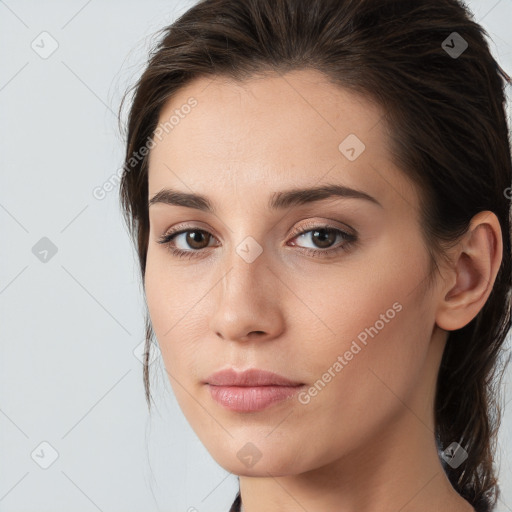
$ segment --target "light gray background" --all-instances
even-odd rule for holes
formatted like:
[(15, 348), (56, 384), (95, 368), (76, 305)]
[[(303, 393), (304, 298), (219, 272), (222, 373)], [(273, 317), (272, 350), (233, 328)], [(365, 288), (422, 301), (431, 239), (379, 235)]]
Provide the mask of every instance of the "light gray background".
[[(117, 188), (100, 201), (92, 194), (122, 166), (123, 144), (115, 118), (122, 92), (139, 77), (155, 32), (191, 6), (193, 1), (59, 1), (0, 0), (0, 110), (1, 114), (0, 261), (1, 352), (0, 357), (0, 512), (91, 512), (174, 511), (227, 511), (237, 489), (236, 477), (218, 466), (198, 440), (178, 408), (159, 358), (152, 364), (152, 390), (159, 407), (149, 417), (143, 395), (142, 365), (134, 353), (143, 340), (143, 300), (136, 259), (120, 214)], [(493, 37), (492, 50), (507, 73), (512, 74), (512, 0), (468, 2), (476, 16)], [(499, 512), (512, 511), (512, 402), (507, 405), (499, 438), (502, 496)], [(57, 253), (42, 263), (31, 250), (45, 236), (57, 247)], [(39, 465), (51, 463), (52, 450), (41, 442), (49, 443), (59, 456), (46, 470)], [(54, 53), (43, 59), (40, 54), (51, 49), (51, 44), (59, 44)], [(505, 379), (505, 390), (510, 389), (512, 372), (510, 368)], [(404, 464), (416, 464), (404, 453)], [(512, 398), (506, 391), (504, 401)]]

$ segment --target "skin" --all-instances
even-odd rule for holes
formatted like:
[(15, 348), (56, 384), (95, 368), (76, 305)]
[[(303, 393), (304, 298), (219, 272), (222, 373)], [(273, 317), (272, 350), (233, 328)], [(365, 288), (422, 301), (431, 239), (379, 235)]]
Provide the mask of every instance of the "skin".
[[(185, 207), (160, 203), (150, 205), (150, 232), (144, 288), (152, 324), (175, 395), (186, 419), (219, 465), (239, 476), (245, 512), (342, 510), (346, 512), (473, 511), (472, 507), (453, 490), (441, 467), (434, 440), (433, 402), (436, 379), (448, 332), (463, 327), (478, 313), (489, 296), (503, 255), (499, 221), (491, 211), (475, 215), (467, 235), (449, 253), (450, 263), (442, 265), (430, 290), (425, 287), (430, 261), (420, 229), (418, 190), (392, 162), (381, 108), (367, 98), (332, 85), (317, 71), (301, 70), (281, 76), (269, 75), (237, 83), (219, 77), (198, 79), (180, 90), (164, 107), (159, 120), (164, 122), (193, 95), (199, 104), (150, 150), (148, 200), (165, 187), (207, 195), (217, 209), (216, 215)], [(230, 411), (213, 401), (204, 380), (215, 371), (228, 367), (266, 369), (313, 387), (366, 327), (373, 326), (396, 302), (403, 306), (324, 388), (305, 405), (295, 398), (249, 414)], [(361, 190), (377, 199), (381, 206), (357, 198), (333, 198), (274, 212), (267, 210), (267, 201), (274, 192), (295, 187), (310, 187), (331, 182)], [(329, 247), (314, 235), (314, 227), (325, 225), (357, 234), (357, 242), (344, 250), (323, 258), (306, 255), (305, 248), (321, 251), (342, 246), (345, 239), (336, 237)], [(178, 259), (157, 239), (177, 226), (212, 234), (192, 247), (184, 234), (173, 240), (180, 249), (197, 252), (195, 259)], [(337, 147), (352, 132), (367, 146), (357, 159), (349, 161)], [(235, 249), (249, 235), (261, 245), (262, 253), (250, 264)], [(236, 455), (250, 441), (262, 456), (250, 467)], [(292, 229), (309, 232), (303, 236), (292, 235)]]

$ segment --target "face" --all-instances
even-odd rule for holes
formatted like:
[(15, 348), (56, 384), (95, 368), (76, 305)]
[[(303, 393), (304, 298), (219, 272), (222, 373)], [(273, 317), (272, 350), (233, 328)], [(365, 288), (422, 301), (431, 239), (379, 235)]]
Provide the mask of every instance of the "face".
[[(373, 441), (405, 412), (405, 404), (411, 401), (423, 384), (435, 313), (432, 298), (423, 290), (430, 263), (420, 231), (417, 189), (391, 161), (381, 108), (364, 97), (330, 84), (323, 75), (310, 71), (293, 71), (281, 77), (271, 75), (237, 83), (218, 78), (199, 79), (180, 90), (163, 109), (149, 163), (150, 230), (144, 288), (151, 321), (174, 392), (187, 421), (218, 463), (238, 475), (280, 475), (306, 472), (330, 463)], [(228, 368), (239, 371), (255, 368), (276, 373), (302, 386), (289, 389), (272, 387), (258, 395), (260, 387), (238, 395), (225, 389), (218, 394), (227, 397), (224, 405), (213, 398), (208, 379), (214, 372)], [(207, 197), (213, 211), (198, 207), (200, 202), (171, 201), (164, 189)], [(286, 195), (290, 191), (336, 185), (343, 195)]]

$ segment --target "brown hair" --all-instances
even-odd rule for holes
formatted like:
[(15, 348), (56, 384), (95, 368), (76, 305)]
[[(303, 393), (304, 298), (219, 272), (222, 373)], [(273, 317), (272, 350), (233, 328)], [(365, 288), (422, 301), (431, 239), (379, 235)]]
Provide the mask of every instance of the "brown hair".
[[(468, 459), (456, 468), (443, 464), (452, 486), (480, 512), (491, 510), (500, 495), (492, 459), (501, 415), (497, 398), (501, 382), (496, 379), (500, 350), (511, 325), (511, 157), (504, 89), (508, 78), (489, 52), (486, 33), (463, 4), (455, 0), (255, 0), (201, 0), (162, 31), (162, 39), (152, 52), (146, 69), (132, 89), (134, 95), (129, 114), (124, 174), (121, 181), (120, 196), (127, 225), (138, 250), (141, 274), (144, 279), (149, 231), (147, 157), (133, 161), (133, 156), (153, 137), (162, 107), (182, 86), (201, 76), (224, 76), (238, 81), (268, 72), (282, 73), (298, 69), (312, 69), (322, 72), (335, 84), (367, 95), (377, 101), (386, 111), (383, 121), (389, 132), (394, 161), (422, 192), (420, 207), (424, 239), (434, 270), (448, 247), (466, 232), (472, 216), (486, 209), (497, 214), (503, 234), (503, 259), (490, 296), (478, 315), (463, 328), (450, 332), (440, 367), (435, 398), (435, 432), (440, 452), (456, 440), (468, 453)], [(146, 350), (143, 379), (149, 408), (149, 353), (153, 332), (146, 313)], [(239, 493), (232, 510), (241, 502)]]

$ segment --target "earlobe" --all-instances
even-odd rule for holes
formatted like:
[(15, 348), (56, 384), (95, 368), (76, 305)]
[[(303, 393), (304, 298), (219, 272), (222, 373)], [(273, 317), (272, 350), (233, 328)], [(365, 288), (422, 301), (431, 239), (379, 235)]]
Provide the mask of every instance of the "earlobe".
[(460, 329), (469, 323), (480, 311), (490, 295), (502, 260), (502, 236), (499, 221), (495, 214), (489, 211), (483, 211), (474, 216), (466, 233), (454, 253), (450, 282), (446, 281), (446, 286), (440, 290), (440, 301), (436, 318), (436, 322), (439, 327), (448, 331)]

